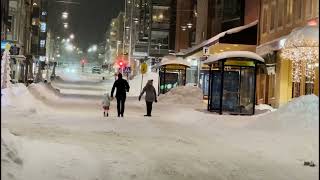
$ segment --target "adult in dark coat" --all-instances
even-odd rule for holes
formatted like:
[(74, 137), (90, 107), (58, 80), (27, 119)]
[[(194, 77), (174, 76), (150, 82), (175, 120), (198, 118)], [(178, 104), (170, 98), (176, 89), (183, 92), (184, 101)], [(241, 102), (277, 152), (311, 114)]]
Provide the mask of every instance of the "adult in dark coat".
[(111, 92), (111, 98), (113, 98), (113, 94), (116, 87), (117, 91), (116, 92), (117, 105), (118, 117), (123, 117), (125, 106), (126, 96), (126, 92), (129, 92), (130, 87), (128, 83), (125, 79), (122, 78), (122, 74), (120, 73), (118, 74), (118, 78), (114, 83)]
[(156, 91), (153, 85), (153, 80), (149, 80), (146, 85), (143, 89), (139, 97), (139, 101), (141, 100), (141, 96), (145, 93), (146, 93), (145, 100), (146, 101), (147, 113), (145, 116), (151, 116), (152, 106), (153, 102), (157, 102), (157, 98)]

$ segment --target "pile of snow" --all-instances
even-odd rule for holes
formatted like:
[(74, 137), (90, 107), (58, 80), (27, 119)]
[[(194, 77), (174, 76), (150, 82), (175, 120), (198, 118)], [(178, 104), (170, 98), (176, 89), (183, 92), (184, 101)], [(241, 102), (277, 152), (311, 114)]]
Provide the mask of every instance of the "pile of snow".
[(36, 95), (40, 96), (41, 99), (46, 100), (50, 99), (51, 100), (58, 100), (60, 95), (54, 88), (50, 88), (50, 86), (49, 84), (41, 83), (35, 83), (37, 84), (32, 84), (28, 87), (31, 92), (36, 94)]
[(315, 95), (308, 95), (295, 98), (287, 104), (281, 107), (276, 111), (267, 114), (258, 119), (252, 126), (252, 127), (265, 130), (278, 130), (301, 131), (305, 130), (310, 131), (314, 131), (312, 130), (319, 131), (319, 98)]
[(269, 105), (265, 104), (258, 104), (260, 105), (256, 105), (255, 108), (257, 110), (265, 110), (272, 111), (276, 111), (276, 109), (275, 109)]
[(19, 151), (21, 148), (21, 142), (12, 134), (6, 129), (2, 129), (1, 136), (1, 171), (2, 171), (1, 175), (1, 179), (15, 180), (16, 179), (22, 179), (21, 173), (23, 162), (22, 158), (20, 156), (21, 153)]
[(201, 104), (203, 99), (203, 96), (202, 91), (200, 88), (193, 86), (181, 86), (173, 88), (165, 94), (161, 94), (159, 97), (159, 102), (165, 103), (176, 104), (191, 104), (189, 105), (196, 104)]
[[(131, 96), (139, 96), (141, 91), (141, 87), (142, 75), (137, 75), (131, 80), (129, 80), (130, 90), (128, 94), (126, 95)], [(142, 89), (145, 85), (146, 85), (147, 81), (152, 79), (153, 81), (153, 86), (155, 87), (157, 94), (158, 92), (158, 81), (159, 77), (158, 73), (153, 72), (149, 72), (143, 75)]]
[(12, 180), (21, 180), (30, 179), (37, 180), (44, 179), (48, 180), (65, 179), (81, 179), (85, 180), (92, 179), (102, 179), (99, 166), (99, 161), (85, 149), (79, 146), (46, 142), (47, 141), (39, 141), (15, 136), (6, 129), (2, 129), (1, 136), (1, 179)]
[(38, 100), (30, 93), (25, 85), (21, 83), (17, 83), (19, 84), (13, 84), (9, 87), (1, 90), (1, 107), (12, 107), (27, 110), (31, 112), (31, 113), (35, 113), (37, 110), (41, 110), (45, 108), (44, 104), (40, 101)]

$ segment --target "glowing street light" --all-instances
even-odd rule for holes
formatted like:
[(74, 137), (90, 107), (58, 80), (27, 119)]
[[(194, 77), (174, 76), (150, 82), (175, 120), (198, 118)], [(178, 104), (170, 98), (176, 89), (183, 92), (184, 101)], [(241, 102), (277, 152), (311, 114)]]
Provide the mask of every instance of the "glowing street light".
[(92, 51), (97, 51), (97, 45), (93, 45), (92, 47)]
[(68, 17), (68, 12), (63, 12), (62, 15), (62, 19), (67, 19)]
[(70, 37), (70, 39), (74, 39), (74, 34), (71, 34)]
[(67, 44), (66, 46), (66, 50), (69, 51), (73, 51), (74, 47), (72, 44)]
[(64, 23), (64, 28), (67, 29), (68, 27), (68, 23)]
[(70, 42), (70, 39), (68, 37), (66, 41), (69, 42)]

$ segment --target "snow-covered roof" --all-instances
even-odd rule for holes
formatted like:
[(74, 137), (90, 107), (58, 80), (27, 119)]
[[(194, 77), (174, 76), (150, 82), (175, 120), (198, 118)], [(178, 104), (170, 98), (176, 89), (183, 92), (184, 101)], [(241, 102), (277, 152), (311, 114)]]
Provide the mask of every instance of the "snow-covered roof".
[(193, 52), (206, 46), (212, 45), (213, 43), (217, 43), (220, 38), (225, 36), (226, 34), (230, 34), (237, 33), (243, 30), (254, 26), (258, 24), (258, 20), (257, 20), (253, 22), (243, 26), (241, 26), (227, 30), (227, 31), (222, 32), (215, 36), (207, 40), (202, 42), (202, 43), (188, 49), (184, 52), (181, 52), (185, 55)]
[(307, 47), (319, 47), (319, 26), (306, 26), (302, 27), (296, 28), (289, 34), (287, 39), (285, 43), (284, 48), (288, 48)]
[(259, 61), (264, 63), (264, 59), (260, 56), (257, 54), (253, 52), (247, 51), (228, 51), (224, 52), (212, 55), (213, 56), (209, 56), (207, 60), (202, 63), (207, 64), (211, 64), (215, 62), (223, 59), (232, 58), (247, 58)]
[(10, 55), (11, 58), (13, 58), (21, 60), (26, 60), (26, 57), (23, 55)]
[(159, 65), (159, 66), (170, 65), (181, 65), (185, 66), (190, 67), (189, 63), (184, 60), (183, 58), (174, 56), (175, 55), (166, 55), (168, 56), (164, 56), (161, 61)]
[(279, 38), (278, 38), (266, 43), (260, 45), (256, 47), (256, 53), (261, 56), (265, 55), (274, 51), (275, 51), (279, 50), (283, 48), (285, 43), (288, 36), (283, 36)]

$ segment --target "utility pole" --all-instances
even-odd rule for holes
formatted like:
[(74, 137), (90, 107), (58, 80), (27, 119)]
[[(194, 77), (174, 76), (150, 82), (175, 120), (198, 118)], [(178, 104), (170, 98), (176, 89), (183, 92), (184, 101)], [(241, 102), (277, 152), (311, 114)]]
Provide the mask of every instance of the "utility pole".
[(125, 7), (123, 21), (123, 27), (124, 25), (123, 30), (123, 56), (125, 53), (125, 44), (126, 40), (125, 42), (126, 34), (126, 26), (127, 12), (126, 14), (127, 8), (127, 0), (123, 0), (125, 1)]
[(131, 62), (132, 46), (132, 32), (133, 26), (132, 22), (133, 18), (133, 12), (134, 8), (135, 0), (133, 0), (133, 2), (131, 4), (130, 20), (130, 33), (129, 48), (129, 57), (128, 55), (129, 59), (128, 57), (129, 62), (128, 63), (129, 67), (131, 67)]

